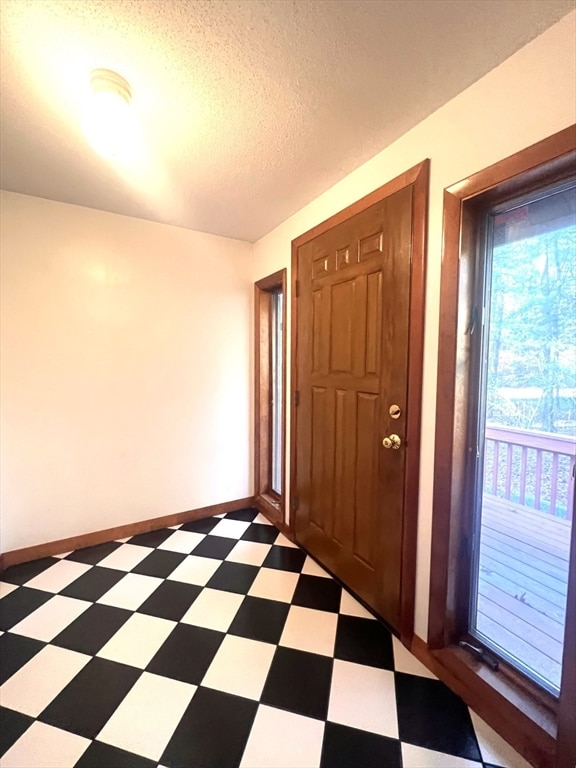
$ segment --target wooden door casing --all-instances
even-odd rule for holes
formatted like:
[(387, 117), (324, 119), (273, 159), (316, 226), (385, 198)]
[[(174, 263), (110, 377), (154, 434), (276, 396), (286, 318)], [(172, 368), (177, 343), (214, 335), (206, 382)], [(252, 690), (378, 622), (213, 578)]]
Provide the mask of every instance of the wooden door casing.
[[(416, 531), (416, 521), (414, 501), (417, 497), (422, 346), (424, 241), (428, 162), (424, 163), (293, 242), (293, 274), (300, 294), (293, 307), (293, 386), (298, 392), (298, 406), (292, 409), (292, 497), (298, 501), (291, 520), (297, 540), (407, 639), (412, 634)], [(399, 451), (383, 450), (382, 438), (395, 431), (406, 443)], [(388, 406), (395, 402), (403, 409), (399, 420), (391, 419)]]

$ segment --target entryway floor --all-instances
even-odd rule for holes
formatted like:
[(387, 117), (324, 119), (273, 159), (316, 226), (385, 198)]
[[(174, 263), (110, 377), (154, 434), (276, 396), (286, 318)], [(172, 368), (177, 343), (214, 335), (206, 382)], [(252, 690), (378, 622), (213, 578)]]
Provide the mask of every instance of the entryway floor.
[(315, 562), (252, 509), (219, 516), (12, 567), (1, 574), (0, 627), (0, 767), (5, 768), (283, 768), (413, 768), (524, 768), (528, 764), (424, 667), (387, 630)]

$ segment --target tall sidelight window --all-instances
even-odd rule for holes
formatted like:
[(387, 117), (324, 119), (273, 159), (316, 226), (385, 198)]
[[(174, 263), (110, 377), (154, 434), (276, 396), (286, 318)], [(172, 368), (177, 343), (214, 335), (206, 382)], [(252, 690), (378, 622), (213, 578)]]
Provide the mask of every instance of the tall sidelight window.
[(285, 436), (284, 432), (285, 412), (285, 372), (286, 368), (285, 333), (285, 313), (286, 269), (258, 281), (255, 285), (255, 407), (255, 503), (261, 511), (276, 522), (283, 522), (284, 494)]
[(444, 190), (444, 248), (442, 262), (430, 596), (428, 651), (448, 683), (465, 692), (469, 704), (534, 764), (548, 768), (574, 768), (576, 760), (576, 534), (573, 526), (576, 446), (576, 130), (573, 126)]
[(270, 438), (271, 450), (270, 473), (270, 488), (278, 497), (282, 496), (283, 488), (282, 468), (283, 464), (283, 408), (284, 384), (283, 380), (284, 360), (284, 346), (283, 341), (284, 323), (283, 318), (284, 294), (280, 288), (271, 293), (271, 308), (270, 327), (271, 351), (270, 368), (271, 390), (271, 403)]
[(471, 389), (479, 395), (470, 399), (469, 451), (474, 457), (471, 507), (473, 511), (472, 568), (470, 584), (469, 630), (473, 638), (556, 696), (560, 691), (567, 593), (571, 526), (573, 516), (576, 443), (576, 185), (571, 181), (539, 188), (528, 195), (508, 199), (478, 215), (480, 234), (475, 302), (472, 312), (478, 327), (472, 328), (475, 377)]

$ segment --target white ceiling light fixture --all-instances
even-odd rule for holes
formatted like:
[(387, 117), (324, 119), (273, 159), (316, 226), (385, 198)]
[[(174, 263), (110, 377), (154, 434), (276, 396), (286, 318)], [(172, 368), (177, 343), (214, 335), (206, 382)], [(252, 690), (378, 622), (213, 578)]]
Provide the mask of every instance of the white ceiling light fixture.
[(120, 159), (122, 155), (129, 151), (134, 132), (134, 122), (130, 107), (132, 95), (129, 83), (119, 74), (109, 69), (98, 68), (93, 70), (90, 77), (91, 97), (88, 102), (83, 121), (84, 132), (90, 144), (95, 150), (108, 159)]

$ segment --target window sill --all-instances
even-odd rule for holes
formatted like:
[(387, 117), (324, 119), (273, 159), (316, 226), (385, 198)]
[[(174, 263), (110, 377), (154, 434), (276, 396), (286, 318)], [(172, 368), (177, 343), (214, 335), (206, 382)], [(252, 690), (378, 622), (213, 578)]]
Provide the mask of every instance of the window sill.
[(414, 655), (455, 692), (496, 731), (530, 762), (542, 768), (551, 768), (555, 765), (557, 720), (553, 699), (533, 686), (521, 685), (504, 670), (495, 672), (455, 645), (438, 650), (430, 650), (422, 639), (415, 635), (411, 649)]

